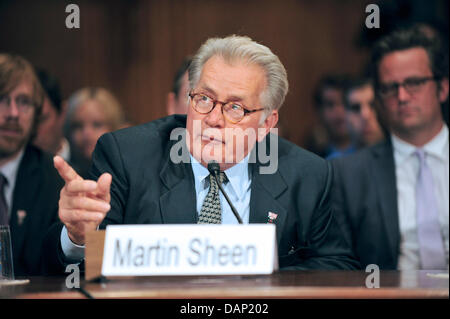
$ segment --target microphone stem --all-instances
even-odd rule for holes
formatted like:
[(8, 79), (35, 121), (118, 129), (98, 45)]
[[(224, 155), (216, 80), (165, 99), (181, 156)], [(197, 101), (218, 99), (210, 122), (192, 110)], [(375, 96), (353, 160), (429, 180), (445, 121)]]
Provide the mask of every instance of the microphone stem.
[(230, 199), (229, 198), (227, 194), (224, 190), (222, 186), (219, 182), (216, 174), (213, 174), (214, 177), (218, 185), (220, 190), (226, 199), (233, 213), (237, 219), (239, 223), (239, 224), (243, 224), (243, 222), (241, 218), (232, 204)]

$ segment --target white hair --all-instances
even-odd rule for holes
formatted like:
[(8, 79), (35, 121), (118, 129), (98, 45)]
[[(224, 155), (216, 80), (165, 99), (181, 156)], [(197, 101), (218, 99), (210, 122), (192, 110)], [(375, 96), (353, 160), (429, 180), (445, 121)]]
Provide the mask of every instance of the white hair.
[(191, 89), (195, 88), (199, 80), (204, 64), (213, 56), (219, 56), (229, 63), (239, 60), (258, 65), (265, 71), (267, 85), (261, 94), (260, 99), (261, 104), (266, 110), (265, 115), (269, 114), (273, 110), (278, 110), (283, 103), (288, 90), (287, 72), (277, 56), (267, 47), (256, 42), (248, 37), (232, 35), (224, 38), (210, 38), (200, 47), (193, 59), (189, 69), (189, 81)]

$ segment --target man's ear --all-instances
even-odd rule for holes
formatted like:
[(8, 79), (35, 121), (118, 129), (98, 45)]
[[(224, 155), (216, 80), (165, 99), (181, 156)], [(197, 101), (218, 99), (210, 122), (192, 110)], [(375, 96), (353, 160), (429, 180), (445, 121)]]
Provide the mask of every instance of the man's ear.
[(439, 90), (438, 95), (439, 93), (439, 99), (441, 103), (443, 103), (447, 100), (449, 92), (449, 80), (448, 78), (444, 78), (439, 81)]
[(172, 115), (175, 114), (175, 111), (176, 97), (174, 92), (169, 92), (167, 96), (166, 107), (166, 111), (168, 115)]
[(257, 137), (258, 142), (261, 142), (270, 131), (271, 129), (275, 127), (278, 122), (279, 116), (279, 114), (277, 110), (272, 110), (271, 112), (260, 126), (257, 133)]

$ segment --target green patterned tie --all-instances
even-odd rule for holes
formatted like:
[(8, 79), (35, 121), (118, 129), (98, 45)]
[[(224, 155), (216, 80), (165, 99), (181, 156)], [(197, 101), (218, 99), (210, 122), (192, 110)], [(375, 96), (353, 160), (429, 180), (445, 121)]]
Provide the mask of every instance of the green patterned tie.
[[(209, 175), (210, 187), (208, 193), (203, 203), (198, 220), (198, 224), (221, 224), (222, 220), (222, 212), (220, 200), (219, 189), (218, 185), (215, 178), (211, 174)], [(224, 183), (228, 181), (226, 176), (224, 172), (220, 172), (219, 179), (220, 184)]]

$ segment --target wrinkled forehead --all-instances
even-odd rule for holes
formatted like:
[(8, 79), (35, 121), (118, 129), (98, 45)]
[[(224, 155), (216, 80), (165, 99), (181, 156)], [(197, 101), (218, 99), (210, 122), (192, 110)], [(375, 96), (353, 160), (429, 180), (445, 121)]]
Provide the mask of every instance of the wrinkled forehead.
[(226, 93), (226, 95), (232, 95), (243, 96), (256, 93), (259, 94), (264, 90), (266, 83), (264, 69), (256, 63), (250, 63), (244, 59), (233, 59), (232, 61), (228, 61), (221, 56), (216, 55), (207, 60), (202, 69), (199, 81), (196, 86), (198, 88), (206, 89), (211, 91), (211, 93), (219, 93), (214, 91), (221, 91), (220, 93)]

